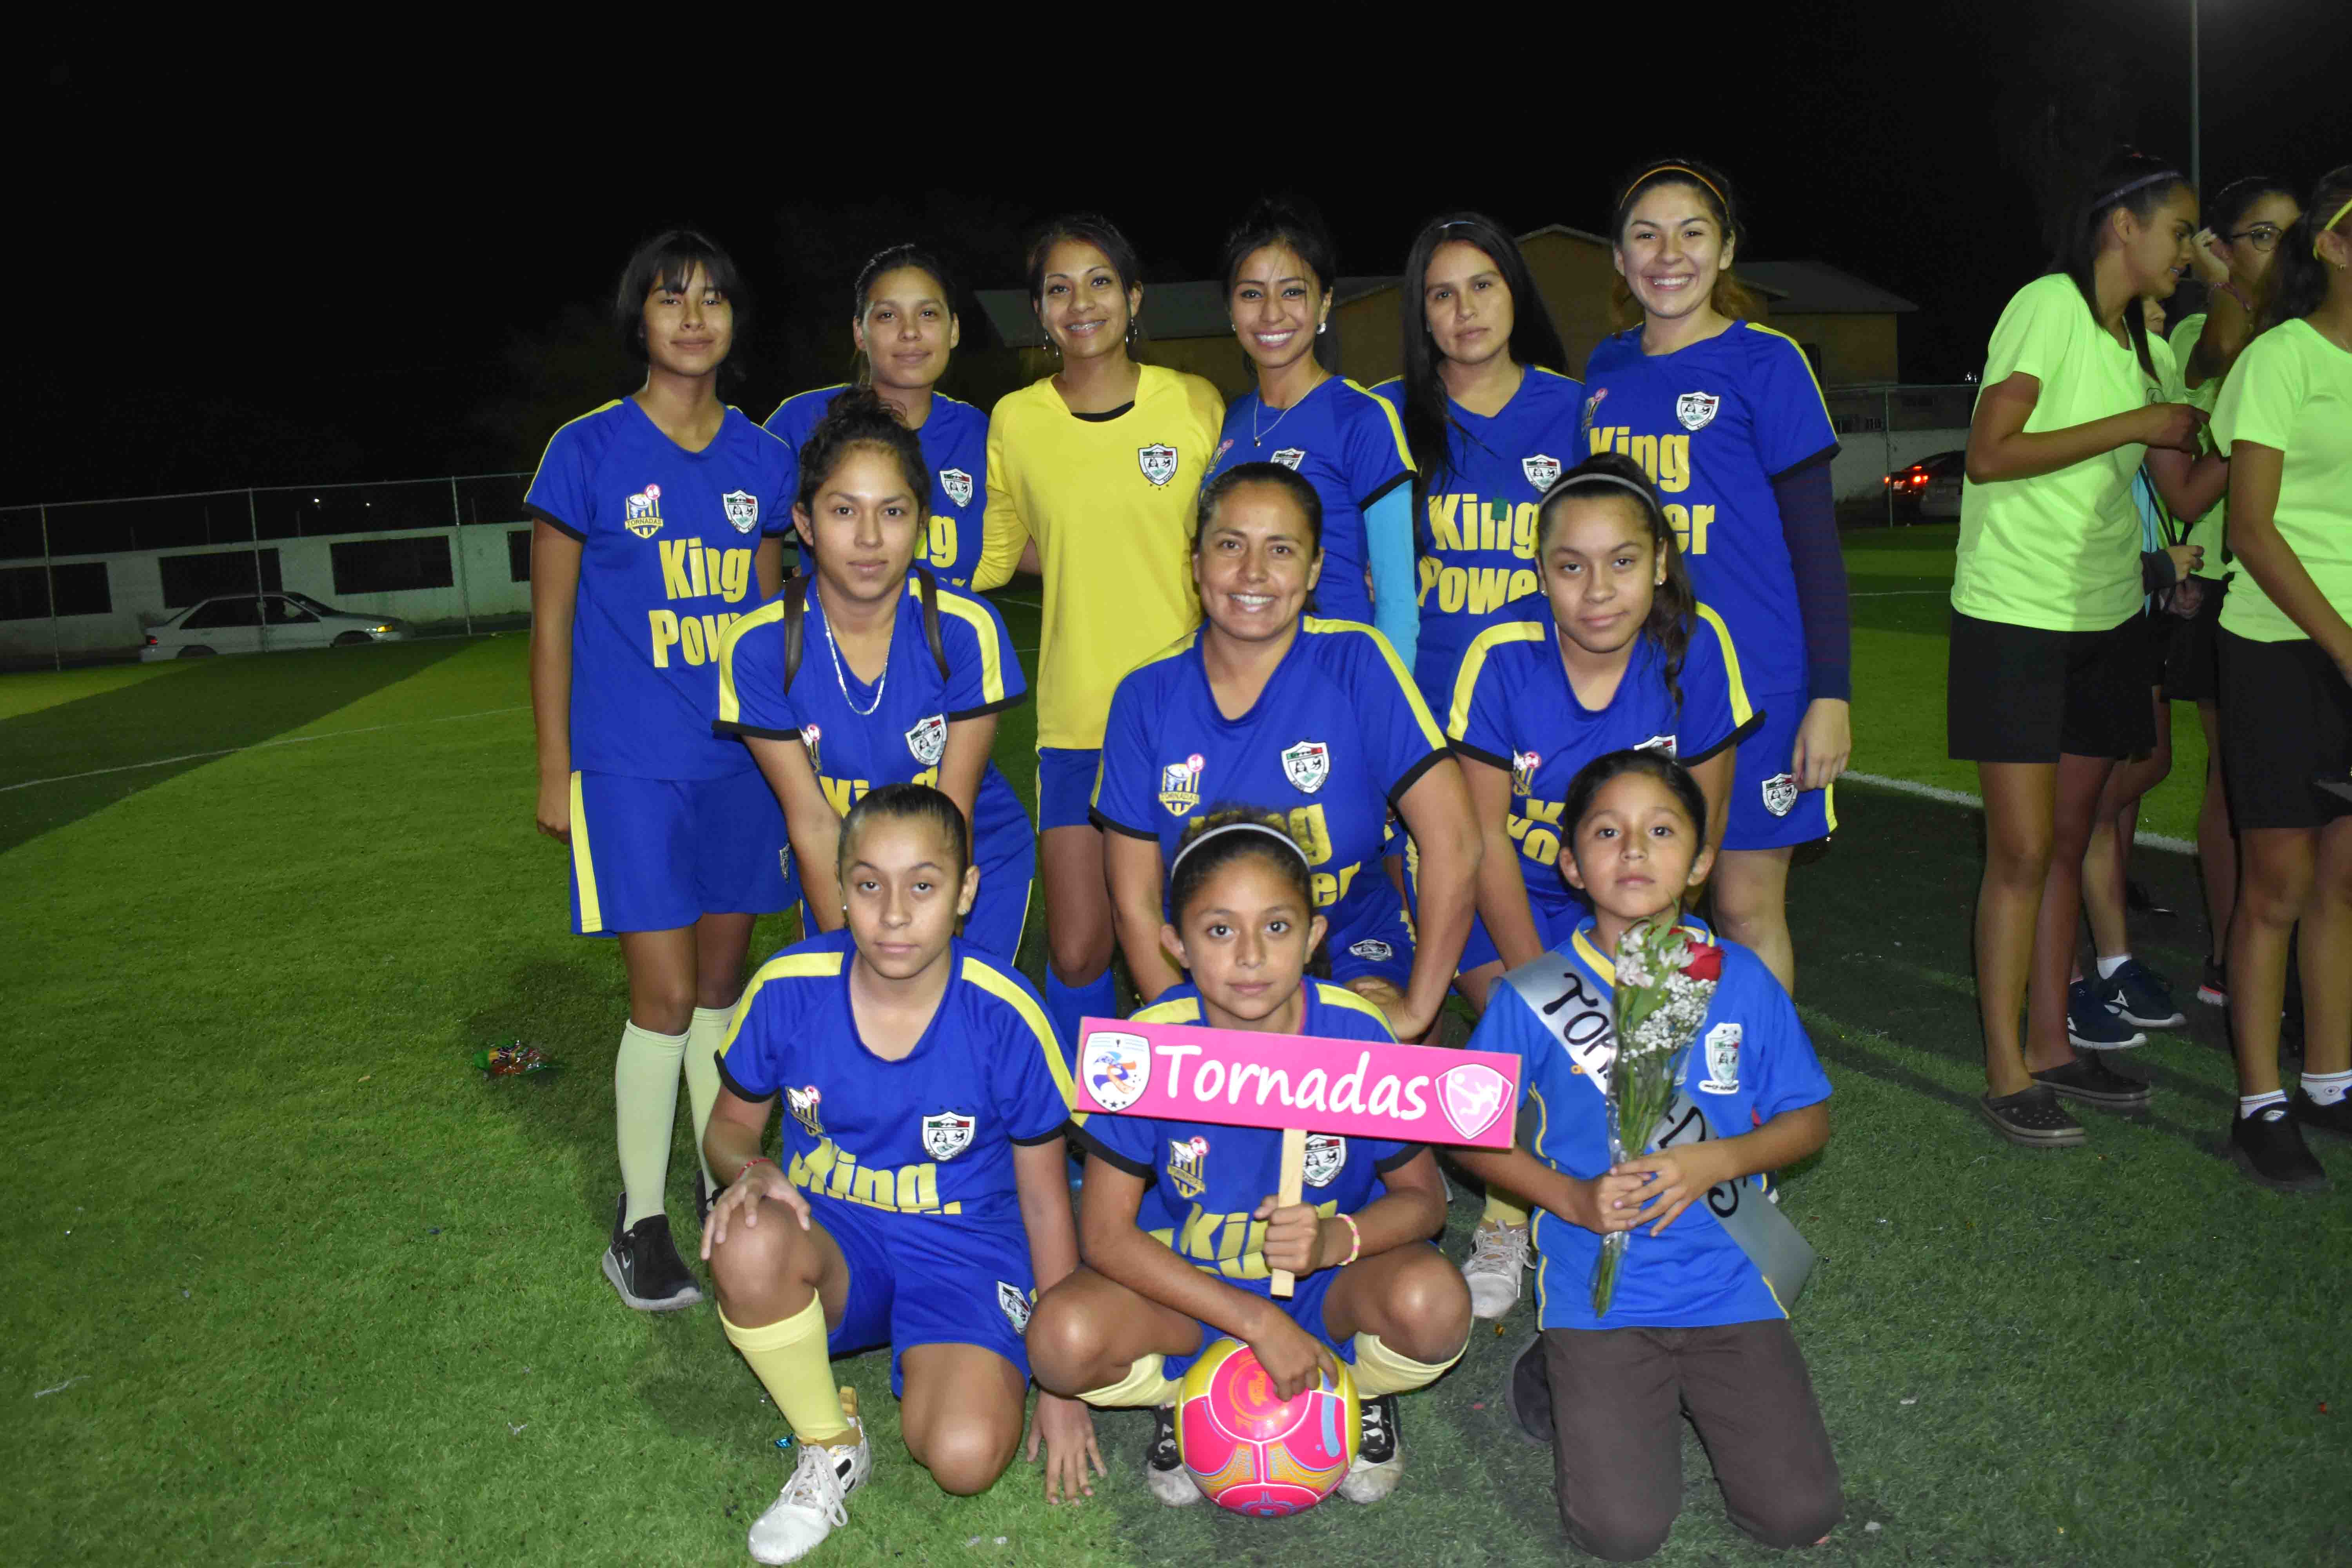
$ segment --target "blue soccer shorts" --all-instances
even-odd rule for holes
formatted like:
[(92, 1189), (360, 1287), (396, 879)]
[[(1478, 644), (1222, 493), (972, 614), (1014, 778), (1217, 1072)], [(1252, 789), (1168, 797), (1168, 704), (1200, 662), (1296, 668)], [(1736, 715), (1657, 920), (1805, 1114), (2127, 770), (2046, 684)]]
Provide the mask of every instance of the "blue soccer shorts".
[(1797, 731), (1808, 705), (1806, 693), (1798, 690), (1757, 697), (1754, 707), (1761, 710), (1761, 723), (1738, 743), (1723, 847), (1732, 851), (1786, 847), (1828, 837), (1835, 829), (1833, 786), (1800, 793), (1790, 770)]
[(887, 1344), (891, 1350), (890, 1379), (893, 1394), (903, 1397), (902, 1357), (908, 1349), (927, 1344), (969, 1344), (993, 1352), (1012, 1363), (1024, 1381), (1030, 1374), (1024, 1337), (1034, 1300), (1034, 1279), (1025, 1232), (1017, 1220), (1000, 1226), (973, 1226), (947, 1216), (902, 1215), (817, 1196), (810, 1200), (814, 1221), (831, 1236), (848, 1265), (850, 1286), (841, 1321), (828, 1335), (829, 1354), (845, 1355)]
[(572, 776), (572, 916), (574, 933), (595, 936), (687, 928), (706, 913), (768, 914), (788, 908), (800, 897), (781, 808), (761, 773), (751, 769), (713, 779), (660, 780), (577, 771)]

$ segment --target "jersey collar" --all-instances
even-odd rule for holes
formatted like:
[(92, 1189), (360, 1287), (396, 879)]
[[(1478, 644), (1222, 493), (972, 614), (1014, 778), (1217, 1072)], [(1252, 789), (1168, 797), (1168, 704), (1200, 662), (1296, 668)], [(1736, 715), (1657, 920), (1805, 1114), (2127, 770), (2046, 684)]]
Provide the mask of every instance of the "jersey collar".
[[(1613, 990), (1615, 973), (1613, 959), (1601, 951), (1591, 937), (1597, 925), (1596, 918), (1588, 914), (1580, 922), (1570, 938), (1570, 945), (1575, 955), (1601, 983)], [(1713, 944), (1717, 940), (1704, 921), (1686, 912), (1680, 923), (1685, 930), (1702, 942)]]

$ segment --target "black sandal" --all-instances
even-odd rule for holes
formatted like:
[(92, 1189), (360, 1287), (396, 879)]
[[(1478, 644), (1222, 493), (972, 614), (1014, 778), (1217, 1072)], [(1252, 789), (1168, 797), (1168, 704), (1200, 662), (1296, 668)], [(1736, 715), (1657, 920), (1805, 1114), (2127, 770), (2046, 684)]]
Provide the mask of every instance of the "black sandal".
[(2034, 1079), (2060, 1096), (2108, 1109), (2137, 1109), (2147, 1105), (2151, 1096), (2148, 1083), (2108, 1068), (2096, 1054), (2088, 1054), (2058, 1068), (2032, 1073)]
[(2038, 1081), (2030, 1088), (2009, 1095), (1997, 1097), (1987, 1093), (1976, 1102), (1980, 1114), (2008, 1141), (2022, 1146), (2041, 1148), (2073, 1147), (2085, 1142), (2084, 1130), (2064, 1108), (2052, 1087)]

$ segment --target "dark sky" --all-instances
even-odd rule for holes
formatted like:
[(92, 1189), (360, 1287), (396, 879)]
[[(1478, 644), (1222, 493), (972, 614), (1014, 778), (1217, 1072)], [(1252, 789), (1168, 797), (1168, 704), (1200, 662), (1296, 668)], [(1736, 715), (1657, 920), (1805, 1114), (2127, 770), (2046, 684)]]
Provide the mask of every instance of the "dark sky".
[[(628, 384), (591, 324), (631, 243), (669, 221), (697, 222), (728, 243), (761, 292), (730, 398), (754, 413), (843, 371), (849, 269), (876, 242), (908, 236), (948, 245), (975, 287), (1013, 284), (1019, 229), (1054, 208), (1097, 206), (1128, 227), (1156, 279), (1205, 275), (1226, 224), (1261, 191), (1303, 192), (1323, 206), (1350, 273), (1392, 273), (1417, 223), (1444, 207), (1482, 207), (1518, 230), (1554, 221), (1600, 228), (1616, 175), (1639, 158), (1680, 151), (1724, 165), (1742, 186), (1756, 258), (1822, 258), (1918, 302), (1901, 330), (1906, 378), (1948, 381), (1976, 368), (1999, 306), (2042, 261), (2034, 138), (2053, 124), (2080, 144), (2121, 138), (2187, 160), (2189, 0), (2014, 5), (1781, 6), (1702, 26), (1703, 38), (1652, 37), (1656, 7), (1559, 7), (1556, 34), (1480, 22), (1331, 45), (1325, 22), (1248, 28), (1207, 13), (1182, 36), (1141, 11), (1045, 22), (995, 69), (961, 51), (950, 33), (838, 44), (820, 58), (790, 39), (730, 40), (705, 17), (653, 23), (561, 64), (481, 44), (362, 46), (329, 59), (204, 63), (167, 73), (124, 64), (103, 32), (62, 33), (19, 62), (10, 104), (14, 234), (6, 264), (16, 316), (0, 505), (215, 486), (405, 478), (528, 467), (554, 422)], [(2343, 88), (2352, 37), (2341, 0), (2204, 0), (2204, 161), (2210, 186), (2259, 167), (2305, 182), (2352, 154)], [(1077, 33), (1104, 33), (1104, 79), (1058, 91), (1050, 75)]]

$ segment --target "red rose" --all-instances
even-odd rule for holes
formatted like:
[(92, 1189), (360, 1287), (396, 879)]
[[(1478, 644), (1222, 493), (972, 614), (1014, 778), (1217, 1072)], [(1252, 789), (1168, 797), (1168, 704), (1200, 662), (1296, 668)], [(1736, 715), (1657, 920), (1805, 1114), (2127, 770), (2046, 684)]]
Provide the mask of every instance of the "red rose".
[(1682, 968), (1682, 973), (1695, 981), (1716, 982), (1720, 980), (1723, 963), (1723, 950), (1717, 945), (1692, 942), (1688, 949), (1688, 957)]

